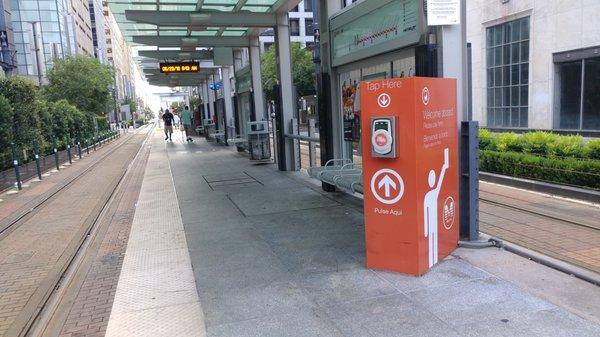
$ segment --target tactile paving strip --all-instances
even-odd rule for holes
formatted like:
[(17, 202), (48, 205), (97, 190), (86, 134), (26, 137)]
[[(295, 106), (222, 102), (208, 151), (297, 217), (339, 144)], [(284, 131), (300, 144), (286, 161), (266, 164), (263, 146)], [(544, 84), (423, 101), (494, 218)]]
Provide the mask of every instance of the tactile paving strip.
[(131, 231), (106, 335), (107, 337), (162, 336), (169, 337), (176, 336), (180, 337), (187, 336), (193, 337), (206, 336), (203, 314), (197, 293), (177, 198), (165, 149), (161, 146), (154, 146), (149, 158), (135, 213)]

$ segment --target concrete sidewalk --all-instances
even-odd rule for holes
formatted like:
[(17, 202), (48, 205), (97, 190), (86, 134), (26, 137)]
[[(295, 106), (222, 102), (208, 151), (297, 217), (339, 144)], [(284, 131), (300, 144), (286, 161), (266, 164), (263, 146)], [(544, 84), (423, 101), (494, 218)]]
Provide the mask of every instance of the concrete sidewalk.
[[(247, 158), (233, 149), (211, 145), (197, 139), (193, 145), (176, 142), (166, 144), (190, 257), (208, 336), (545, 336), (600, 336), (600, 291), (598, 287), (536, 264), (509, 253), (495, 249), (476, 251), (459, 250), (421, 278), (366, 269), (364, 263), (364, 234), (362, 205), (341, 194), (325, 194), (317, 187), (300, 179), (295, 174), (278, 172), (273, 165), (252, 166)], [(155, 191), (154, 199), (173, 198), (173, 194), (159, 194)], [(144, 231), (144, 226), (134, 226), (133, 230)], [(173, 317), (160, 316), (164, 323)], [(542, 283), (545, 291), (535, 290)]]

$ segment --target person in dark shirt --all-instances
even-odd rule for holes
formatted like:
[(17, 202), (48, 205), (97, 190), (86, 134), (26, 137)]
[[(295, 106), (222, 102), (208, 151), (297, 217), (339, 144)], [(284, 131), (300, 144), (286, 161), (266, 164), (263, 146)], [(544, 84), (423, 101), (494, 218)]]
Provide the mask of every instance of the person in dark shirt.
[(162, 118), (165, 124), (164, 130), (165, 134), (165, 140), (169, 140), (172, 141), (171, 136), (172, 138), (173, 128), (174, 117), (173, 115), (167, 108), (165, 112), (162, 117)]

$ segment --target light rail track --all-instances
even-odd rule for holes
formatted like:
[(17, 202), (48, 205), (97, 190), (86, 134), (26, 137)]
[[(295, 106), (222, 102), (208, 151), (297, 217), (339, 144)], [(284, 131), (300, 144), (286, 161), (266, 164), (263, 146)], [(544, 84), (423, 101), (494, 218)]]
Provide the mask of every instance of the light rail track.
[(486, 204), (504, 208), (533, 215), (540, 217), (562, 222), (570, 225), (579, 227), (583, 227), (594, 230), (600, 230), (600, 225), (596, 226), (586, 223), (556, 216), (543, 213), (539, 211), (528, 208), (511, 205), (497, 201), (486, 198), (479, 197), (480, 203), (484, 203)]
[(82, 177), (94, 168), (106, 158), (116, 151), (119, 148), (114, 144), (126, 142), (134, 135), (130, 133), (128, 136), (107, 146), (113, 145), (113, 147), (99, 157), (94, 159), (91, 164), (80, 173), (70, 178), (56, 189), (49, 194), (42, 197), (41, 200), (36, 200), (34, 205), (24, 211), (21, 212), (9, 219), (5, 220), (5, 223), (0, 222), (0, 241), (6, 237), (11, 231), (16, 229), (22, 223), (31, 216), (35, 214), (39, 210), (41, 206), (50, 201), (54, 198), (62, 191), (73, 184), (77, 180)]
[(67, 285), (76, 274), (78, 266), (97, 230), (98, 222), (110, 207), (116, 193), (139, 156), (153, 132), (154, 127), (148, 127), (141, 130), (139, 129), (125, 137), (121, 141), (113, 143), (113, 147), (94, 160), (91, 164), (75, 176), (71, 177), (56, 189), (36, 202), (35, 205), (16, 217), (0, 228), (0, 242), (5, 239), (15, 230), (44, 209), (47, 204), (60, 197), (62, 192), (84, 177), (91, 174), (97, 174), (98, 165), (121, 148), (121, 145), (125, 144), (143, 131), (147, 131), (144, 139), (134, 152), (123, 171), (119, 173), (110, 186), (107, 194), (94, 209), (90, 210), (90, 217), (74, 237), (62, 255), (61, 260), (40, 285), (23, 310), (15, 320), (8, 331), (7, 336), (42, 336), (45, 328), (52, 317), (54, 311), (64, 289), (61, 285)]

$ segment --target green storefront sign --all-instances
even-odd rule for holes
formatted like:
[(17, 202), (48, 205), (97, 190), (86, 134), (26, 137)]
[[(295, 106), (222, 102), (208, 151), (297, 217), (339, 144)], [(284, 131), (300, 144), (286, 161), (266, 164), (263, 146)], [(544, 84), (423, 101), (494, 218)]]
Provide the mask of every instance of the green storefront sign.
[(420, 0), (371, 0), (362, 2), (332, 18), (330, 22), (332, 65), (337, 66), (414, 44), (419, 42), (423, 29), (423, 18)]

